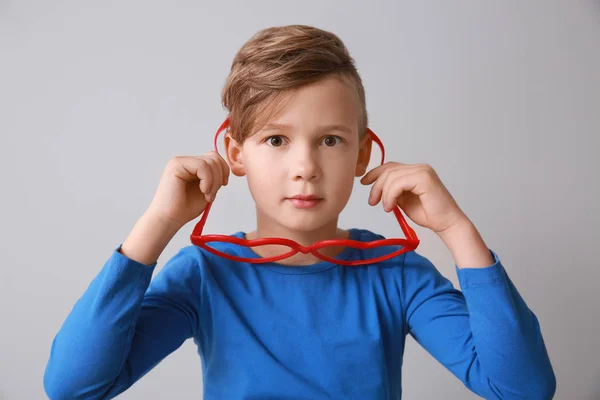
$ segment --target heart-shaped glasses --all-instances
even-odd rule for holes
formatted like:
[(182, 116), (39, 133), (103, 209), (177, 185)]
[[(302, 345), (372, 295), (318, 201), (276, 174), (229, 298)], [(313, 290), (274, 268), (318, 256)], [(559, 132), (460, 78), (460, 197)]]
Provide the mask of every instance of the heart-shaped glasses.
[[(406, 238), (398, 238), (384, 239), (368, 242), (346, 239), (334, 239), (321, 241), (306, 247), (292, 240), (283, 238), (261, 238), (249, 240), (227, 235), (212, 234), (201, 235), (212, 205), (210, 201), (203, 212), (190, 237), (192, 243), (212, 253), (229, 260), (256, 264), (274, 262), (290, 257), (300, 252), (304, 254), (310, 253), (322, 260), (332, 263), (347, 266), (354, 266), (377, 263), (397, 256), (403, 253), (414, 250), (420, 242), (415, 232), (407, 223), (398, 206), (393, 208), (393, 212)], [(237, 256), (223, 252), (209, 245), (211, 243), (228, 243), (250, 248), (275, 245), (283, 247), (282, 254), (269, 257), (256, 257), (250, 258)], [(338, 246), (360, 249), (367, 249), (382, 248), (378, 253), (386, 253), (376, 257), (359, 260), (342, 260), (329, 257), (319, 252), (324, 249)], [(229, 118), (227, 118), (218, 129), (214, 138), (214, 149), (218, 154), (218, 138), (221, 132), (229, 127)], [(373, 141), (378, 144), (382, 152), (381, 165), (385, 159), (385, 151), (382, 142), (372, 130), (366, 129)], [(388, 249), (382, 249), (388, 246), (392, 247)]]

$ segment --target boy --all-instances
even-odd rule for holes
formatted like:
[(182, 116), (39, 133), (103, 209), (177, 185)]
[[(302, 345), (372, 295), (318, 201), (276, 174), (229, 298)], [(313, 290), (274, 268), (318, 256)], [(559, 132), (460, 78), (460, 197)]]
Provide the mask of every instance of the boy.
[[(409, 333), (472, 391), (487, 398), (551, 398), (555, 390), (555, 379), (537, 320), (512, 284), (495, 252), (491, 251), (430, 166), (387, 163), (366, 173), (371, 147), (363, 84), (345, 47), (336, 35), (306, 25), (269, 28), (256, 34), (237, 54), (223, 92), (223, 103), (229, 111), (230, 127), (225, 139), (227, 162), (213, 151), (200, 157), (177, 157), (168, 163), (151, 204), (121, 246), (116, 249), (66, 319), (54, 341), (43, 382), (50, 399), (109, 399), (124, 391), (190, 337), (197, 343), (203, 366), (204, 398), (209, 399), (400, 399), (402, 391), (400, 377), (405, 338)], [(463, 292), (456, 290), (427, 259), (412, 250), (384, 262), (347, 267), (321, 260), (314, 255), (298, 253), (278, 262), (259, 264), (229, 261), (193, 245), (181, 249), (151, 281), (152, 272), (162, 251), (179, 229), (202, 213), (222, 185), (227, 185), (230, 173), (245, 177), (256, 205), (257, 230), (232, 234), (238, 239), (287, 238), (305, 246), (328, 239), (350, 239), (368, 243), (383, 237), (364, 229), (341, 230), (336, 223), (351, 194), (355, 177), (363, 176), (360, 183), (372, 186), (369, 205), (383, 203), (386, 213), (398, 205), (413, 222), (436, 232), (452, 252)], [(242, 257), (270, 257), (281, 252), (277, 245), (250, 247), (218, 243), (219, 250)], [(322, 251), (337, 260), (373, 259), (390, 248), (359, 249), (334, 247)]]

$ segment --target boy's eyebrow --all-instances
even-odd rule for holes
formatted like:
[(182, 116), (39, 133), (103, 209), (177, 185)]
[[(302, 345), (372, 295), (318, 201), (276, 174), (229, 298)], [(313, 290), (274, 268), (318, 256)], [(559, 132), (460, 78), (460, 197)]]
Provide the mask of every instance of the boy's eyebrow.
[[(332, 124), (330, 125), (326, 125), (319, 127), (318, 131), (320, 132), (341, 131), (350, 134), (354, 133), (351, 128), (345, 125), (339, 124)], [(290, 130), (292, 127), (286, 124), (269, 123), (264, 125), (261, 131), (282, 130)]]

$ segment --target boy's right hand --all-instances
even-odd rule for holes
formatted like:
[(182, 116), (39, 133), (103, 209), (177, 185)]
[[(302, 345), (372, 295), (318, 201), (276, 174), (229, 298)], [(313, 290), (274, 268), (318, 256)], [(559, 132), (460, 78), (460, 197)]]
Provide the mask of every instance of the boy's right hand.
[(228, 184), (230, 170), (226, 161), (215, 150), (200, 156), (176, 156), (168, 162), (160, 181), (159, 186), (149, 207), (148, 211), (153, 215), (166, 222), (182, 226), (199, 216), (204, 210), (209, 202), (213, 201), (219, 188)]

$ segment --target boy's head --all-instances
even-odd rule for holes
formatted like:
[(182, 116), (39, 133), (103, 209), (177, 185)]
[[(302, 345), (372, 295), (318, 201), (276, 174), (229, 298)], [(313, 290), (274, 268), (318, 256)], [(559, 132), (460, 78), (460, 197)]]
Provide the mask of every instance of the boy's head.
[[(246, 177), (257, 208), (259, 223), (305, 232), (314, 231), (327, 225), (337, 225), (337, 218), (349, 199), (356, 176), (362, 176), (366, 171), (370, 156), (371, 141), (367, 133), (367, 117), (364, 88), (353, 61), (341, 40), (333, 34), (310, 26), (295, 25), (269, 28), (257, 33), (240, 49), (233, 62), (230, 74), (223, 90), (223, 104), (229, 111), (230, 127), (225, 139), (226, 153), (233, 174)], [(313, 195), (321, 198), (311, 207), (289, 198), (298, 195)]]
[(353, 89), (358, 102), (357, 129), (362, 138), (368, 125), (364, 87), (349, 52), (341, 40), (334, 34), (314, 27), (302, 25), (292, 25), (265, 29), (258, 32), (239, 50), (234, 59), (222, 93), (222, 103), (229, 112), (230, 122), (230, 134), (238, 143), (242, 143), (284, 107), (291, 94), (299, 88), (334, 75)]

